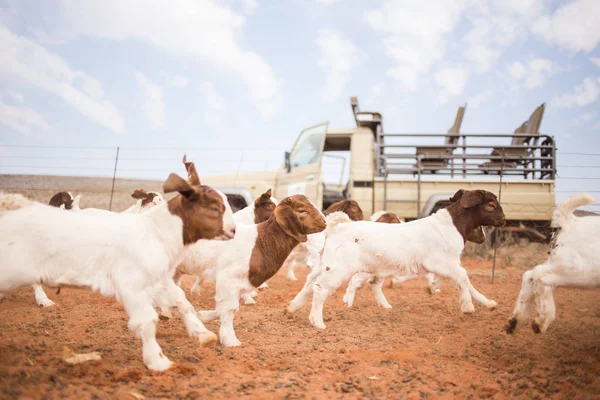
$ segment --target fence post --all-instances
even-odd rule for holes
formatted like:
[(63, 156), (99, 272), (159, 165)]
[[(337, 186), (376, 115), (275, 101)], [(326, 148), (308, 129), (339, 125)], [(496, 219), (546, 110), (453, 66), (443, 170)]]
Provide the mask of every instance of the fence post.
[[(491, 279), (491, 283), (494, 283), (495, 271), (496, 263), (497, 249), (499, 240), (500, 232), (494, 236), (494, 249), (493, 262)], [(501, 201), (502, 186), (503, 176), (504, 154), (503, 154), (501, 159), (500, 178), (499, 184), (498, 203), (502, 202)], [(501, 232), (501, 227), (499, 227), (494, 229)]]
[(112, 183), (110, 198), (109, 207), (109, 211), (111, 211), (112, 205), (113, 196), (116, 177), (117, 167), (119, 155), (119, 147), (117, 147), (115, 161), (113, 176)]

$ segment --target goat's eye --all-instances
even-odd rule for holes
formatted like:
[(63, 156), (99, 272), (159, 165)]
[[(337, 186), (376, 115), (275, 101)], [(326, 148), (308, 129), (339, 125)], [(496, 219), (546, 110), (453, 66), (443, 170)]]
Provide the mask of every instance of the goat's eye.
[(219, 209), (215, 206), (213, 206), (208, 209), (212, 212), (218, 213), (219, 211)]
[(297, 210), (299, 211), (297, 212), (304, 213), (302, 214), (307, 213), (307, 210), (303, 209), (299, 209), (301, 210)]

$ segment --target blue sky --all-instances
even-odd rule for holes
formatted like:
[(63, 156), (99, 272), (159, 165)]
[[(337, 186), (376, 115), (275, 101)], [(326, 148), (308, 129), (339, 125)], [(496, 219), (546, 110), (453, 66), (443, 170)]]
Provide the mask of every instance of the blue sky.
[[(600, 128), (600, 0), (548, 1), (519, 0), (471, 1), (232, 0), (118, 1), (6, 1), (0, 2), (0, 44), (3, 56), (0, 72), (0, 173), (111, 175), (115, 146), (122, 146), (119, 176), (162, 179), (178, 164), (184, 148), (203, 174), (276, 168), (302, 128), (324, 121), (335, 127), (353, 126), (348, 97), (358, 95), (362, 108), (383, 112), (385, 132), (445, 132), (452, 123), (458, 105), (469, 103), (461, 131), (468, 133), (512, 133), (542, 101), (547, 104), (541, 132), (555, 136), (559, 151), (559, 174), (565, 177), (600, 178), (600, 157), (566, 153), (600, 153), (598, 135)], [(559, 179), (557, 186), (559, 199), (573, 191), (600, 191), (600, 181), (593, 179)], [(107, 149), (23, 148), (5, 146), (87, 146)], [(166, 148), (160, 151), (132, 149), (141, 147)]]

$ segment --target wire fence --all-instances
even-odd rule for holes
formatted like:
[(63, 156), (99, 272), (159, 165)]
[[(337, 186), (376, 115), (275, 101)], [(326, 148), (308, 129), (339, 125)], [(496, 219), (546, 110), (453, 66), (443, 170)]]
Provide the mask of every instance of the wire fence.
[[(118, 210), (128, 208), (134, 202), (130, 195), (135, 189), (143, 187), (147, 190), (161, 191), (162, 182), (172, 171), (185, 176), (185, 171), (181, 160), (184, 153), (195, 163), (201, 176), (228, 174), (240, 175), (252, 171), (274, 171), (283, 166), (283, 151), (278, 149), (252, 148), (243, 148), (145, 147), (28, 146), (0, 145), (0, 190), (8, 192), (18, 192), (37, 200), (45, 202), (58, 191), (65, 190), (82, 195), (81, 206)], [(469, 243), (465, 250), (465, 256), (474, 259), (491, 261), (495, 266), (496, 278), (502, 279), (502, 269), (508, 265), (529, 268), (547, 258), (548, 249), (549, 220), (524, 220), (520, 224), (504, 227), (502, 236), (489, 229), (490, 240), (480, 245)], [(600, 153), (587, 153), (559, 152), (555, 185), (556, 203), (574, 193), (587, 192), (600, 199)], [(350, 168), (349, 157), (323, 157), (324, 181), (342, 187), (348, 180)], [(517, 212), (522, 209), (533, 210), (541, 215), (552, 215), (555, 204), (537, 204), (529, 199), (502, 202), (500, 193), (501, 203), (506, 211)], [(581, 208), (580, 213), (591, 214), (600, 212), (600, 202)], [(355, 198), (359, 202), (371, 202), (371, 198)], [(362, 168), (355, 163), (352, 168)], [(365, 164), (366, 169), (374, 166)]]

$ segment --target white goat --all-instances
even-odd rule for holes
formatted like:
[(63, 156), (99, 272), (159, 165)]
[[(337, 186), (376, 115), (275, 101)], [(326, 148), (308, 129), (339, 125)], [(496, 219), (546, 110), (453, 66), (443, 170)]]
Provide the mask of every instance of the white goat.
[[(256, 198), (252, 204), (234, 213), (234, 218), (236, 226), (247, 225), (255, 225), (267, 221), (273, 213), (278, 203), (276, 199), (272, 195), (271, 189), (268, 190)], [(249, 293), (242, 293), (241, 296), (244, 304), (256, 304), (252, 296), (256, 296), (256, 290)], [(203, 280), (201, 275), (198, 275), (191, 289), (191, 293), (198, 295), (200, 294), (200, 288)], [(173, 280), (181, 287), (181, 280), (184, 272), (178, 269)], [(171, 318), (172, 314), (169, 310), (162, 310), (160, 317)], [(259, 288), (264, 288), (268, 286), (265, 281)]]
[(303, 289), (291, 302), (287, 309), (291, 314), (305, 305), (309, 294), (313, 293), (313, 298), (310, 321), (315, 327), (324, 329), (323, 316), (323, 305), (327, 297), (345, 281), (358, 272), (366, 272), (375, 276), (371, 286), (379, 303), (387, 303), (378, 281), (390, 275), (399, 274), (410, 275), (430, 272), (455, 282), (459, 286), (461, 311), (465, 313), (473, 313), (474, 309), (471, 296), (488, 308), (495, 308), (497, 304), (479, 293), (470, 282), (466, 271), (460, 264), (460, 255), (469, 234), (473, 229), (481, 225), (502, 226), (505, 222), (504, 214), (494, 194), (483, 190), (469, 191), (460, 190), (452, 198), (455, 203), (425, 218), (401, 224), (384, 224), (372, 222), (360, 221), (349, 223), (349, 219), (340, 222), (341, 216), (332, 217), (328, 222), (325, 245), (319, 268), (311, 272)]
[(600, 247), (600, 220), (594, 216), (578, 217), (573, 214), (574, 210), (581, 206), (587, 205), (595, 202), (594, 198), (586, 194), (581, 194), (572, 197), (559, 204), (553, 215), (552, 227), (559, 229), (553, 241), (553, 247), (547, 260), (541, 264), (523, 274), (522, 285), (514, 310), (505, 327), (506, 332), (511, 334), (529, 320), (531, 314), (534, 301), (537, 309), (537, 315), (532, 324), (532, 328), (535, 333), (545, 332), (555, 319), (555, 304), (553, 298), (553, 292), (556, 287), (594, 288), (600, 287), (600, 259), (597, 252)]
[[(302, 243), (294, 249), (284, 264), (287, 268), (287, 277), (289, 280), (296, 281), (295, 268), (299, 266), (307, 266), (312, 269), (318, 264), (320, 256), (324, 243), (324, 233), (320, 233), (308, 236), (308, 243)], [(364, 214), (359, 204), (354, 200), (341, 200), (330, 205), (323, 213), (326, 216), (332, 213), (341, 211), (348, 215), (351, 220), (358, 221), (364, 219)]]
[(84, 213), (66, 212), (57, 208), (30, 201), (19, 195), (0, 195), (0, 292), (6, 292), (35, 283), (42, 283), (52, 287), (69, 286), (86, 287), (99, 292), (105, 296), (114, 296), (124, 307), (129, 316), (129, 328), (141, 337), (144, 364), (151, 370), (162, 371), (168, 369), (172, 363), (163, 353), (155, 338), (157, 315), (152, 305), (168, 307), (176, 306), (183, 319), (189, 334), (204, 344), (215, 342), (216, 336), (203, 325), (184, 293), (173, 281), (172, 276), (186, 246), (204, 238), (231, 239), (235, 232), (233, 216), (225, 195), (206, 186), (201, 186), (193, 164), (187, 162), (188, 182), (172, 173), (162, 186), (165, 193), (177, 191), (180, 195), (141, 214), (88, 215)]
[[(132, 197), (138, 199), (135, 204), (126, 209), (121, 213), (138, 213), (149, 210), (153, 206), (164, 202), (164, 198), (159, 193), (151, 191), (147, 192), (143, 189), (138, 189), (133, 192)], [(77, 195), (74, 199), (70, 192), (59, 192), (51, 198), (49, 205), (54, 205), (59, 198), (60, 200), (58, 208), (65, 209), (92, 214), (93, 213), (100, 215), (113, 212), (106, 210), (91, 208), (81, 209), (79, 205), (81, 199), (81, 195)], [(47, 295), (40, 284), (32, 285), (36, 302), (40, 307), (49, 307), (55, 304)]]
[(191, 247), (177, 269), (189, 274), (194, 274), (216, 283), (216, 309), (197, 313), (204, 322), (220, 318), (220, 343), (225, 346), (240, 346), (233, 328), (233, 317), (239, 306), (240, 293), (249, 293), (276, 273), (294, 247), (299, 243), (307, 241), (307, 235), (322, 231), (325, 227), (325, 217), (304, 195), (294, 195), (284, 199), (279, 203), (270, 219), (257, 225), (239, 225), (234, 239), (228, 242), (200, 241)]

